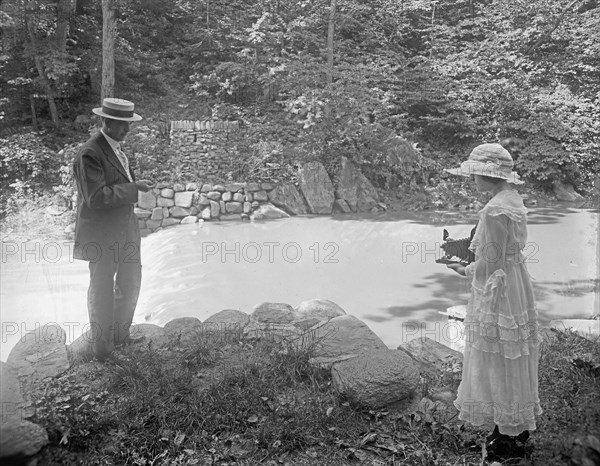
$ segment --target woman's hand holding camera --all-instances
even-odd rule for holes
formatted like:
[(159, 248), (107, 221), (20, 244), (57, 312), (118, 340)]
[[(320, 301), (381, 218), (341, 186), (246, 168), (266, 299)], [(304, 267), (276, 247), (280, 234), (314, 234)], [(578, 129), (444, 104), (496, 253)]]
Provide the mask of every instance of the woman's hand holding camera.
[(466, 268), (464, 265), (457, 263), (453, 263), (451, 264), (447, 264), (447, 267), (453, 270), (459, 274), (463, 276), (466, 276)]

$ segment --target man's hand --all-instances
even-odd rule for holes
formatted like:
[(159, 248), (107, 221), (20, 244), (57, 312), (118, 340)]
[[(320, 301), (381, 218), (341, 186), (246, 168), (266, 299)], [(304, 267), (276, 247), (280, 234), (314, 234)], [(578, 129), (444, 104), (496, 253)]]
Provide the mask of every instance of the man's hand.
[(136, 185), (139, 191), (146, 192), (154, 188), (155, 185), (156, 184), (148, 180), (140, 180), (135, 182)]
[(466, 267), (463, 265), (458, 263), (455, 263), (451, 264), (447, 264), (447, 267), (453, 270), (459, 274), (463, 276), (466, 276)]

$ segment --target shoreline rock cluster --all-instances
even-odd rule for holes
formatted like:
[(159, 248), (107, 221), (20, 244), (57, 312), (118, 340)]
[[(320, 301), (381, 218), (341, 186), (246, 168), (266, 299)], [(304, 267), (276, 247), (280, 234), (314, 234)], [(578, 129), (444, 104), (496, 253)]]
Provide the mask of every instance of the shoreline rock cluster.
[[(175, 341), (183, 345), (189, 344), (200, 335), (208, 333), (222, 335), (232, 334), (241, 341), (255, 341), (263, 339), (282, 341), (300, 350), (309, 350), (312, 357), (309, 362), (316, 369), (330, 371), (336, 392), (357, 404), (375, 409), (383, 407), (398, 409), (414, 409), (421, 399), (419, 389), (420, 375), (434, 370), (441, 364), (462, 362), (462, 354), (425, 337), (404, 344), (397, 349), (389, 349), (377, 335), (363, 322), (345, 311), (335, 303), (321, 298), (301, 302), (296, 308), (284, 303), (261, 303), (256, 305), (251, 314), (229, 309), (220, 311), (203, 321), (193, 317), (176, 318), (162, 327), (145, 323), (132, 326), (132, 335), (144, 337), (138, 345), (162, 349)], [(1, 428), (2, 437), (0, 458), (22, 458), (34, 455), (48, 443), (48, 435), (44, 429), (29, 420), (35, 413), (35, 401), (28, 395), (28, 387), (62, 375), (74, 364), (84, 364), (92, 359), (89, 333), (83, 335), (67, 346), (65, 330), (54, 324), (48, 324), (24, 335), (10, 353), (6, 363), (0, 363), (2, 374), (2, 400), (3, 412)], [(436, 405), (438, 410), (453, 410), (451, 404), (444, 404), (442, 394)]]

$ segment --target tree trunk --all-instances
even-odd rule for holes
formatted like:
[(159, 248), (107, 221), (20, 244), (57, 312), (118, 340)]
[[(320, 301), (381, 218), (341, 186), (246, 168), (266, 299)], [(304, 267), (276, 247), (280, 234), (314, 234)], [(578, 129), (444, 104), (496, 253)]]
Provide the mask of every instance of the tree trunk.
[(57, 23), (55, 37), (55, 48), (60, 53), (66, 53), (66, 40), (68, 35), (71, 17), (75, 10), (76, 4), (76, 0), (58, 0), (57, 7)]
[(335, 22), (335, 18), (336, 6), (337, 0), (331, 0), (329, 20), (328, 28), (327, 49), (327, 84), (331, 84), (333, 80), (334, 52), (334, 42)]
[(38, 131), (39, 128), (37, 118), (37, 112), (35, 104), (35, 100), (33, 94), (30, 92), (29, 96), (31, 113), (32, 123), (32, 125), (35, 131)]
[(47, 76), (45, 69), (44, 64), (40, 56), (37, 54), (34, 58), (35, 63), (38, 73), (40, 82), (46, 94), (52, 121), (55, 127), (59, 128), (59, 119), (58, 112), (55, 99), (55, 93), (52, 85), (50, 81)]
[(115, 75), (114, 57), (115, 51), (116, 23), (114, 0), (102, 0), (103, 25), (102, 54), (102, 80), (101, 101), (107, 97), (114, 97)]
[[(59, 120), (58, 111), (56, 106), (54, 89), (47, 75), (43, 59), (40, 55), (40, 47), (37, 40), (35, 27), (30, 18), (26, 17), (25, 24), (27, 32), (33, 52), (35, 66), (38, 72), (38, 77), (46, 96), (49, 106), (52, 121), (54, 126), (58, 128), (60, 123)], [(35, 11), (30, 8), (26, 11)]]

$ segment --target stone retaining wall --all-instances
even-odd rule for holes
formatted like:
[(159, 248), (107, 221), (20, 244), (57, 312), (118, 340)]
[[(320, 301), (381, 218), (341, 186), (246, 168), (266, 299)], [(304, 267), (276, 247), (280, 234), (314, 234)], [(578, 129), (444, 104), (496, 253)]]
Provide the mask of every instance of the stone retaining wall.
[(253, 212), (269, 201), (269, 192), (274, 189), (274, 185), (270, 183), (236, 183), (220, 185), (189, 183), (185, 184), (179, 183), (172, 184), (166, 183), (158, 183), (156, 188), (146, 193), (140, 192), (137, 207), (135, 211), (143, 235), (168, 226), (179, 224), (196, 223), (200, 221), (215, 219), (248, 219)]
[(378, 193), (359, 170), (348, 160), (343, 157), (341, 169), (338, 175), (339, 182), (336, 189), (324, 166), (318, 162), (307, 162), (299, 168), (297, 186), (290, 182), (273, 183), (267, 182), (245, 182), (222, 184), (194, 183), (158, 183), (156, 188), (146, 193), (139, 193), (137, 206), (135, 210), (143, 235), (168, 226), (215, 219), (265, 219), (307, 214), (329, 215), (335, 212), (377, 212), (386, 207), (378, 201)]
[(240, 136), (240, 121), (201, 120), (194, 121), (172, 121), (170, 129), (170, 142), (186, 163), (193, 166), (195, 171), (203, 174), (208, 178), (219, 178), (233, 169), (240, 159), (240, 155), (234, 140)]

